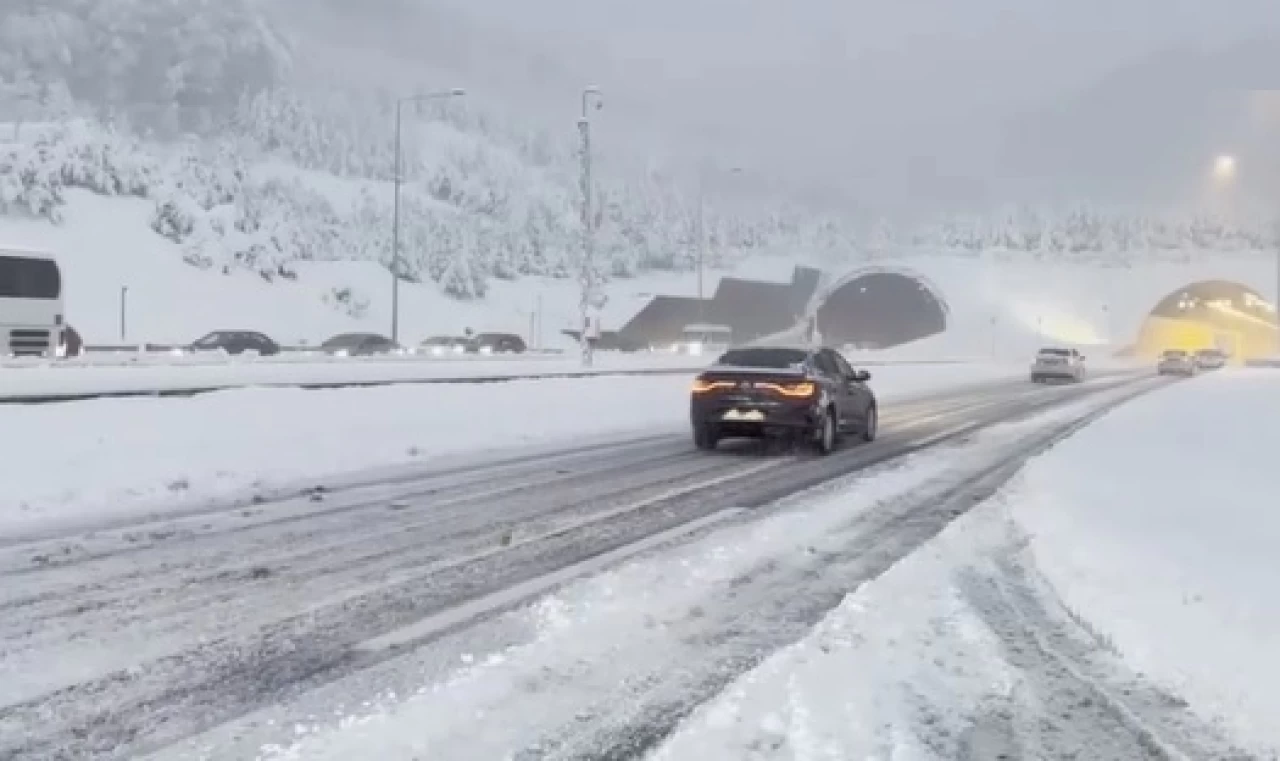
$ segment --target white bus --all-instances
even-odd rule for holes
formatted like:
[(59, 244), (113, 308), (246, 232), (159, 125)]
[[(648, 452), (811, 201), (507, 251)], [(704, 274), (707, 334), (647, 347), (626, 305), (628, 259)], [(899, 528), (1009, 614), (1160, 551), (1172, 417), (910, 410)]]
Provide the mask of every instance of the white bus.
[(51, 358), (56, 356), (64, 324), (64, 311), (61, 273), (54, 256), (48, 253), (0, 247), (0, 357), (38, 356)]

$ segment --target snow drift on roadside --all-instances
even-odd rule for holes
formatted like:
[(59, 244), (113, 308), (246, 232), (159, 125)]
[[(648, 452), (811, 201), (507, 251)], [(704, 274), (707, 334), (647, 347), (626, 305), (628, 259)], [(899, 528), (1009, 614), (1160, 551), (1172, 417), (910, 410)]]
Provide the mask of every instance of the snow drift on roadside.
[(1135, 669), (1173, 689), (1209, 718), (1220, 719), (1240, 739), (1263, 748), (1280, 749), (1280, 732), (1274, 719), (1280, 715), (1280, 674), (1280, 609), (1275, 602), (1280, 583), (1280, 460), (1280, 375), (1263, 370), (1227, 371), (1179, 384), (1126, 405), (1032, 464), (1024, 475), (1015, 514), (1033, 535), (1032, 547), (1040, 567), (1066, 603), (1110, 640)]
[[(292, 389), (247, 389), (213, 393), (190, 398), (103, 400), (32, 406), (0, 406), (0, 459), (6, 466), (0, 509), (0, 535), (64, 523), (91, 522), (149, 510), (166, 510), (376, 467), (425, 463), (433, 457), (537, 444), (573, 443), (588, 437), (637, 432), (683, 432), (686, 428), (688, 376), (622, 376), (618, 377), (307, 391)], [(1011, 369), (997, 365), (874, 367), (872, 386), (884, 401), (947, 387), (1008, 377)]]

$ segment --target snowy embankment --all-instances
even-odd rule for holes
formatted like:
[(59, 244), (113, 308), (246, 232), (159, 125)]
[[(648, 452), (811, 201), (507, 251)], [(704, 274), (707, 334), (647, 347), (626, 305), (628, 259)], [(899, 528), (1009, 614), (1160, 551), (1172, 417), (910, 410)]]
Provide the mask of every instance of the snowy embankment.
[[(595, 437), (684, 432), (687, 425), (688, 375), (534, 380), (482, 385), (397, 386), (313, 391), (265, 388), (224, 391), (190, 398), (98, 400), (50, 405), (0, 406), (0, 460), (6, 463), (4, 492), (0, 508), (0, 536), (147, 512), (171, 510), (302, 486), (373, 468), (423, 465), (437, 458), (536, 445), (572, 444)], [(884, 401), (938, 389), (1017, 376), (1022, 368), (976, 364), (875, 368), (871, 384)]]
[(600, 354), (590, 369), (583, 367), (577, 355), (529, 355), (525, 358), (481, 360), (430, 359), (417, 357), (315, 359), (297, 361), (279, 360), (274, 357), (249, 359), (231, 358), (221, 362), (104, 366), (52, 363), (16, 368), (0, 368), (0, 398), (16, 398), (240, 388), (254, 386), (321, 385), (399, 383), (547, 375), (576, 375), (581, 373), (660, 370), (695, 370), (708, 362), (689, 356), (649, 354)]
[[(981, 733), (974, 720), (984, 705), (1020, 721), (1019, 692), (1037, 693), (1034, 676), (1016, 665), (978, 592), (981, 583), (1016, 586), (1039, 594), (1045, 608), (1076, 622), (1097, 640), (1085, 647), (1102, 676), (1137, 686), (1143, 678), (1188, 701), (1193, 712), (1264, 756), (1280, 748), (1274, 717), (1280, 714), (1280, 660), (1274, 655), (1280, 624), (1272, 598), (1280, 582), (1280, 517), (1275, 510), (1275, 453), (1280, 450), (1280, 375), (1226, 370), (1140, 398), (1112, 412), (1034, 461), (1007, 488), (878, 579), (853, 592), (805, 640), (777, 653), (697, 712), (654, 759), (920, 758), (990, 757), (974, 750)], [(1059, 691), (1065, 713), (1037, 729), (1100, 757), (1114, 757), (1087, 734), (1070, 736), (1072, 714), (1089, 705)], [(1010, 732), (1035, 738), (1034, 720)], [(1011, 565), (1027, 573), (1022, 582), (1007, 577)], [(1175, 725), (1168, 739), (1185, 740)], [(1119, 694), (1140, 695), (1140, 685)], [(1044, 640), (1027, 640), (1033, 652)]]
[(1280, 375), (1268, 370), (1236, 370), (1199, 378), (1126, 406), (1033, 465), (1009, 498), (1016, 518), (1029, 531), (1038, 565), (1068, 606), (1090, 621), (1135, 669), (1172, 688), (1202, 713), (1220, 721), (1246, 743), (1280, 753), (1280, 656), (1280, 610), (1274, 600), (1280, 585), (1280, 476), (1276, 475), (1280, 445)]

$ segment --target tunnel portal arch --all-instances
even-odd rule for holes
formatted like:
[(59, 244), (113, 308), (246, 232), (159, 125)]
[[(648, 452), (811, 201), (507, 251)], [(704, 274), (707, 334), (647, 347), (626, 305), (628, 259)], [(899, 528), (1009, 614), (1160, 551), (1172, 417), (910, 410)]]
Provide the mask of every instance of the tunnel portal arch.
[(1218, 348), (1226, 351), (1237, 360), (1274, 354), (1277, 341), (1276, 307), (1256, 290), (1242, 283), (1224, 280), (1204, 280), (1190, 283), (1169, 293), (1158, 301), (1144, 318), (1134, 345), (1137, 356), (1151, 358), (1168, 349), (1195, 350), (1205, 348)]
[(825, 341), (834, 345), (850, 345), (867, 349), (883, 349), (921, 339), (944, 332), (950, 320), (950, 308), (940, 289), (924, 275), (902, 267), (863, 267), (845, 274), (823, 290), (814, 303), (809, 316)]

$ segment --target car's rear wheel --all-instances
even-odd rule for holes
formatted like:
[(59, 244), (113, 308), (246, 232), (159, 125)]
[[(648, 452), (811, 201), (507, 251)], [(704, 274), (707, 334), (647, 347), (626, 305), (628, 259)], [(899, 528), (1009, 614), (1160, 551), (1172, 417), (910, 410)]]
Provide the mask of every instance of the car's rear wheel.
[(707, 451), (714, 450), (718, 445), (720, 438), (720, 432), (713, 424), (695, 424), (693, 431), (693, 436), (695, 447), (700, 450)]
[(867, 411), (862, 433), (863, 440), (869, 442), (874, 441), (878, 433), (878, 408), (875, 404), (871, 404)]
[(819, 454), (824, 456), (833, 453), (838, 446), (839, 440), (837, 414), (834, 408), (828, 408), (824, 413), (813, 432), (812, 443), (814, 450)]

